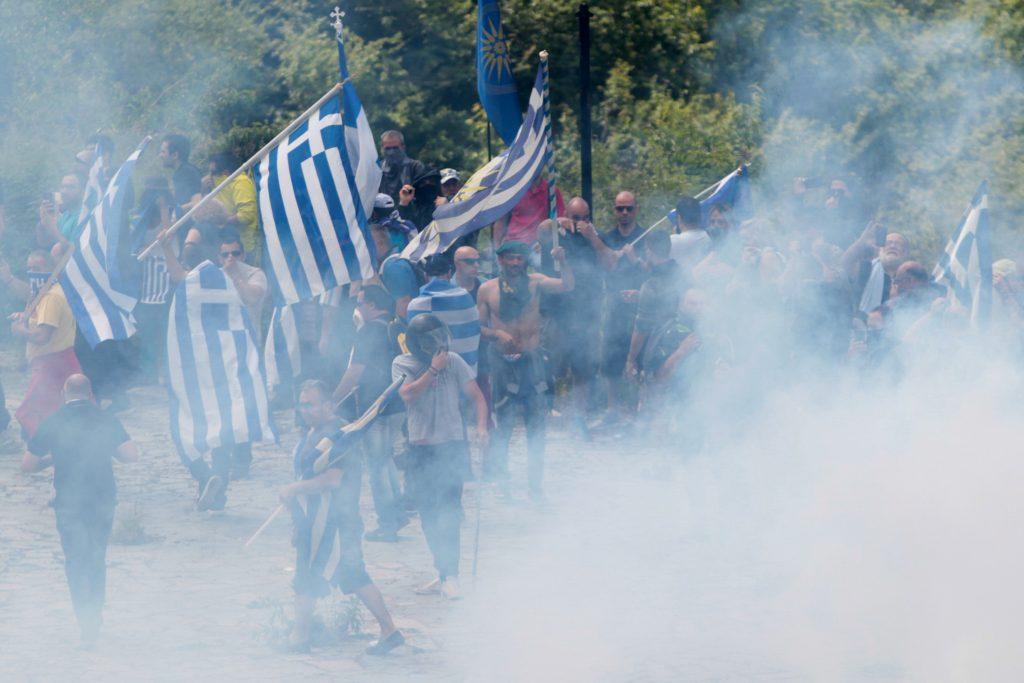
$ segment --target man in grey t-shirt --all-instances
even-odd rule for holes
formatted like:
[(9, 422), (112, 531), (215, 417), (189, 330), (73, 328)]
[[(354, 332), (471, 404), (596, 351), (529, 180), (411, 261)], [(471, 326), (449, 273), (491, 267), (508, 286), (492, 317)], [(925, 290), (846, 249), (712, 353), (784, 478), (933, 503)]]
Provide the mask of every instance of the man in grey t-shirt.
[(406, 343), (411, 353), (396, 356), (392, 365), (392, 379), (407, 378), (398, 392), (406, 405), (410, 448), (406, 477), (407, 490), (419, 512), (422, 525), (439, 577), (417, 591), (421, 593), (440, 592), (450, 600), (458, 597), (457, 581), (460, 550), (461, 499), (463, 482), (470, 469), (466, 430), (459, 407), (460, 394), (464, 394), (474, 404), (476, 417), (476, 438), (482, 444), (486, 443), (488, 430), (486, 402), (467, 363), (455, 353), (449, 353), (450, 333), (442, 321), (432, 314), (421, 314), (409, 323), (406, 333)]

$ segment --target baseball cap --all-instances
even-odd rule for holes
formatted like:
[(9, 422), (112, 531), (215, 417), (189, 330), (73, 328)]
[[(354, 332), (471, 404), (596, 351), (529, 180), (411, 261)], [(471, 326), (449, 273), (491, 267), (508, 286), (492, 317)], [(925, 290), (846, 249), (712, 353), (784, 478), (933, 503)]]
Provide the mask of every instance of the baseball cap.
[(440, 174), (442, 179), (440, 181), (442, 185), (450, 180), (460, 180), (459, 175), (457, 170), (450, 168), (446, 168), (441, 170)]
[(390, 209), (394, 207), (394, 201), (392, 197), (384, 193), (378, 193), (374, 200), (374, 209)]

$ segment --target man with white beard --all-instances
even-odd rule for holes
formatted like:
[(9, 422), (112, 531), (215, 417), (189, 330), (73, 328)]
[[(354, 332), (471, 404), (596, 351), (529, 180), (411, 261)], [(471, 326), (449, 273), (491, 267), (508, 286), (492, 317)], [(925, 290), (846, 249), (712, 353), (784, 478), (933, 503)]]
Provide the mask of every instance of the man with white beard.
[(858, 240), (847, 249), (842, 258), (842, 265), (856, 291), (860, 291), (858, 310), (866, 315), (886, 302), (889, 298), (892, 281), (898, 269), (909, 258), (909, 241), (900, 233), (886, 233), (884, 226), (872, 220), (868, 225)]

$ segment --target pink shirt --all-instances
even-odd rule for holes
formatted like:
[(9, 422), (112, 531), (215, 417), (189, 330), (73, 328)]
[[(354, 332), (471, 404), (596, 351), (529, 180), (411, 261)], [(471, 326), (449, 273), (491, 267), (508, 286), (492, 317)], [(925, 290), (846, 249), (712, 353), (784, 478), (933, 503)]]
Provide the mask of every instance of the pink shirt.
[[(530, 188), (510, 214), (507, 229), (504, 240), (517, 240), (530, 245), (538, 240), (538, 224), (549, 217), (548, 206), (548, 184), (546, 179), (542, 179)], [(560, 217), (565, 216), (565, 206), (560, 190), (556, 187), (555, 193), (556, 199), (556, 215)]]

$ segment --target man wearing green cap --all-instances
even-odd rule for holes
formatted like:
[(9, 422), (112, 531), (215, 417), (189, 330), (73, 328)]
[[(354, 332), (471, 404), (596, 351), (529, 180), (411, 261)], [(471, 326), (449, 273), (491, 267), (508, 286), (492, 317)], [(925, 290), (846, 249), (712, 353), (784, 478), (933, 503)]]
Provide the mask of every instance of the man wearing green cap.
[(574, 278), (563, 248), (555, 248), (551, 255), (561, 266), (561, 279), (537, 273), (528, 274), (526, 264), (530, 249), (525, 243), (509, 239), (498, 248), (499, 277), (481, 284), (478, 293), (478, 307), (480, 315), (481, 335), (491, 341), (489, 348), (492, 390), (492, 403), (497, 424), (484, 465), (484, 476), (502, 481), (507, 488), (508, 470), (508, 446), (517, 411), (522, 411), (527, 433), (528, 451), (528, 474), (530, 497), (536, 500), (542, 498), (542, 489), (548, 383), (544, 357), (540, 349), (541, 327), (539, 300), (541, 293), (553, 294), (571, 291), (574, 286)]

